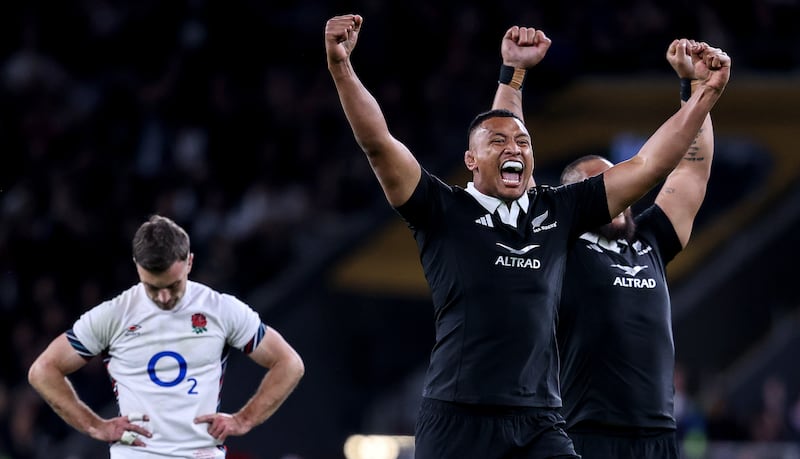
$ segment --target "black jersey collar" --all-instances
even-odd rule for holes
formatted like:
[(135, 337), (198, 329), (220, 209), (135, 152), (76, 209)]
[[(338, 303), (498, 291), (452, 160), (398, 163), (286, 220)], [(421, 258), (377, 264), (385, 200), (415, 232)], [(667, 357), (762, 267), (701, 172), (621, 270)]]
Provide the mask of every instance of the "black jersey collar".
[(527, 192), (523, 193), (521, 197), (512, 202), (510, 206), (506, 205), (505, 201), (498, 198), (481, 193), (474, 185), (474, 182), (467, 182), (466, 191), (478, 201), (478, 203), (491, 213), (497, 213), (503, 223), (510, 225), (516, 228), (518, 217), (520, 213), (525, 214), (528, 208), (529, 200)]

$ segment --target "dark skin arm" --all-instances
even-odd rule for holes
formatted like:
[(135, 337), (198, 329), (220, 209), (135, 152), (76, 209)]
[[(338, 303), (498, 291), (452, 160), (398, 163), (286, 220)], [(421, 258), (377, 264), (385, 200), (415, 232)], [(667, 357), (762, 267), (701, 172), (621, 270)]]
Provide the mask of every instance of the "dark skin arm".
[(364, 86), (356, 74), (350, 59), (358, 39), (363, 22), (362, 16), (352, 14), (334, 17), (327, 21), (325, 32), (325, 40), (328, 68), (336, 87), (340, 101), (357, 142), (366, 155), (389, 203), (396, 208), (408, 200), (419, 182), (421, 175), (421, 167), (416, 158), (406, 146), (391, 135), (382, 112), (375, 98)]
[[(696, 137), (677, 167), (670, 173), (656, 198), (655, 202), (664, 212), (670, 220), (684, 248), (688, 242), (692, 231), (694, 220), (704, 199), (710, 174), (714, 150), (713, 126), (710, 114), (708, 113)], [(684, 39), (676, 39), (669, 46), (666, 55), (668, 61), (680, 78), (695, 78), (695, 65), (702, 50), (708, 48), (707, 44)], [(704, 70), (700, 65), (699, 70)]]
[[(731, 60), (725, 53), (716, 48), (706, 46), (694, 53), (692, 59), (697, 81), (691, 98), (672, 116), (661, 125), (634, 157), (612, 167), (604, 173), (608, 207), (610, 217), (616, 216), (643, 196), (675, 169), (696, 141), (698, 133), (705, 123), (712, 108), (721, 95), (730, 77)], [(536, 29), (513, 27), (506, 32), (501, 47), (504, 64), (522, 68), (529, 68), (538, 64), (551, 44), (543, 34), (539, 35)], [(499, 84), (492, 108), (505, 108), (522, 116), (521, 90), (516, 90), (505, 84)], [(686, 218), (671, 210), (669, 211), (680, 222), (675, 226), (684, 244), (691, 229), (686, 230)]]

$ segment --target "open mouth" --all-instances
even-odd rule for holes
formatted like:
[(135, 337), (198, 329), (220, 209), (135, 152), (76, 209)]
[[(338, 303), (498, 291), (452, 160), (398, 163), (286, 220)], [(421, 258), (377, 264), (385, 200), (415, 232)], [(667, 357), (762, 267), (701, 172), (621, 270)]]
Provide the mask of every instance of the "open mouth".
[(501, 178), (504, 184), (510, 186), (519, 186), (522, 182), (522, 175), (524, 168), (524, 166), (522, 162), (514, 160), (507, 160), (501, 166)]

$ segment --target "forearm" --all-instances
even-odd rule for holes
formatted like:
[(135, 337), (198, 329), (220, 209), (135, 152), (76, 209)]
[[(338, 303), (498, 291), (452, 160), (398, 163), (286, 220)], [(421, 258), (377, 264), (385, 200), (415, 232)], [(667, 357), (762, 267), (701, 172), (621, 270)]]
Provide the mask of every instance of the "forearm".
[(711, 109), (719, 96), (718, 92), (704, 86), (700, 86), (690, 99), (651, 136), (638, 154), (646, 165), (648, 181), (654, 183), (666, 177), (682, 160), (696, 138), (701, 127), (705, 122)]
[(522, 106), (522, 90), (528, 69), (522, 64), (518, 65), (513, 62), (508, 62), (504, 59), (498, 79), (498, 86), (493, 103), (492, 109), (505, 109), (510, 111), (524, 121), (524, 114)]
[(249, 430), (265, 421), (274, 414), (295, 388), (304, 374), (304, 366), (299, 356), (295, 355), (291, 358), (277, 363), (271, 368), (262, 380), (256, 392), (248, 401), (235, 415)]
[(705, 119), (695, 138), (692, 142), (675, 169), (670, 174), (667, 179), (668, 184), (674, 177), (682, 177), (690, 180), (696, 184), (705, 184), (709, 179), (714, 150), (713, 127), (710, 114), (707, 114)]
[(29, 373), (29, 382), (40, 395), (65, 422), (77, 430), (95, 439), (98, 427), (102, 424), (102, 418), (83, 402), (79, 398), (72, 385), (66, 377), (57, 371), (46, 369), (33, 365)]
[[(682, 160), (670, 176), (675, 175), (675, 172), (689, 176), (694, 178), (695, 183), (703, 183), (703, 190), (710, 176), (711, 164), (714, 152), (714, 140), (713, 125), (710, 112), (705, 117), (702, 125), (693, 141)], [(700, 85), (696, 80), (691, 80), (691, 93), (696, 92)], [(685, 102), (681, 102), (681, 106), (685, 105)], [(698, 208), (701, 203), (697, 203)]]
[(675, 170), (670, 173), (656, 198), (656, 202), (668, 216), (683, 246), (687, 245), (692, 232), (693, 222), (700, 208), (705, 196), (709, 178), (714, 149), (713, 144), (713, 128), (710, 115), (707, 115), (706, 119), (692, 144)]
[(492, 109), (505, 109), (511, 111), (521, 119), (524, 120), (524, 114), (522, 106), (522, 89), (515, 89), (507, 84), (499, 83), (493, 102)]
[(698, 90), (681, 109), (669, 118), (647, 141), (634, 157), (617, 165), (604, 173), (610, 215), (616, 215), (631, 205), (672, 172), (685, 156), (719, 94), (713, 95), (713, 91), (701, 86)]
[(351, 63), (348, 61), (329, 65), (329, 70), (333, 78), (344, 112), (359, 145), (364, 151), (368, 155), (387, 149), (386, 144), (392, 141), (386, 121), (377, 101), (366, 88), (354, 72)]
[[(699, 199), (701, 202), (705, 192), (705, 186), (710, 175), (710, 170), (713, 153), (713, 126), (710, 113), (705, 118), (702, 125), (688, 149), (685, 155), (668, 177), (665, 186), (661, 191), (674, 192), (675, 188), (668, 186), (683, 187), (682, 185), (694, 185), (695, 189), (701, 185), (703, 190)], [(700, 86), (700, 81), (689, 77), (681, 77), (680, 86), (681, 107), (684, 107), (691, 96)], [(684, 69), (682, 73), (687, 74), (688, 71)], [(696, 205), (699, 209), (699, 201)], [(681, 71), (677, 73), (681, 76)], [(687, 202), (686, 204), (695, 204)]]

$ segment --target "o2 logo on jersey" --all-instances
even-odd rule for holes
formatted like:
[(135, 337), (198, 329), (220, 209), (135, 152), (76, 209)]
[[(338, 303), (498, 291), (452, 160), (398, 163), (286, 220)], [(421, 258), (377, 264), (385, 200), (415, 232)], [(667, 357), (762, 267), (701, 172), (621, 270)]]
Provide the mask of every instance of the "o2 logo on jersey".
[[(153, 356), (148, 363), (147, 368), (148, 375), (152, 382), (161, 387), (173, 387), (179, 384), (185, 380), (186, 376), (187, 370), (187, 362), (183, 356), (173, 351), (162, 351)], [(178, 364), (178, 374), (173, 380), (164, 380), (159, 377), (156, 371), (156, 366), (162, 358), (173, 358)], [(191, 385), (188, 394), (198, 394), (195, 390), (198, 381), (194, 378), (186, 379)]]

